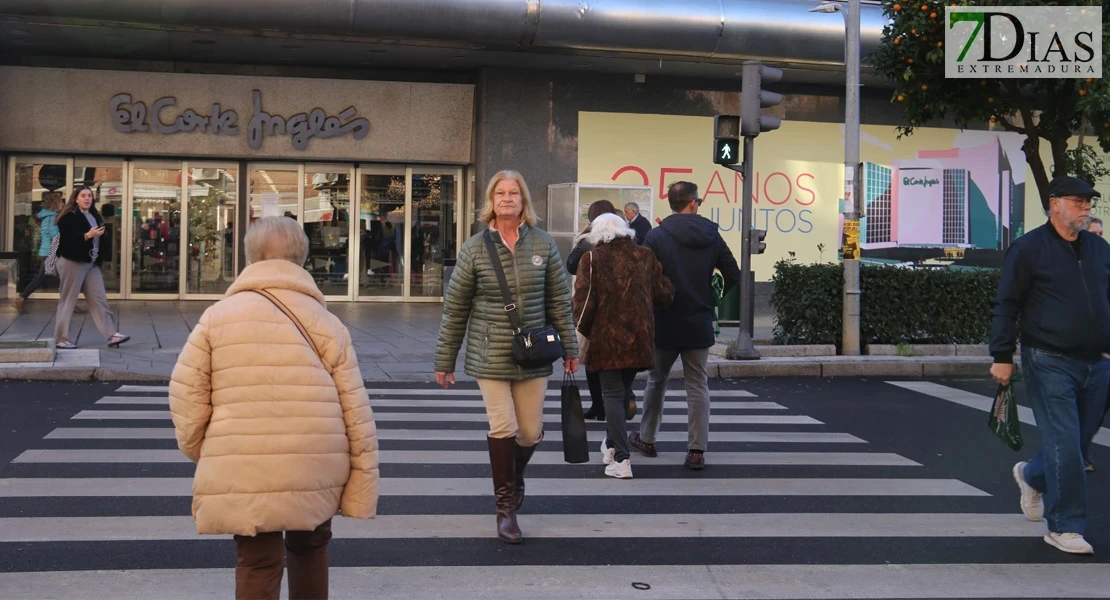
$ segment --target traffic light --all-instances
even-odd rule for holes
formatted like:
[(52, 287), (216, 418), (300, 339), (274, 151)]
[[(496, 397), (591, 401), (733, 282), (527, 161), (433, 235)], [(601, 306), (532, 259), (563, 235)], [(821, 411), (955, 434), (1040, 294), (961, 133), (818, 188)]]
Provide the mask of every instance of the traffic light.
[(766, 230), (752, 229), (751, 246), (750, 250), (751, 254), (755, 255), (764, 253), (766, 249), (766, 243), (764, 242), (767, 232)]
[(740, 162), (741, 149), (739, 140), (740, 124), (740, 117), (735, 115), (717, 115), (714, 119), (714, 156), (713, 163), (721, 165), (734, 165)]
[(783, 99), (783, 95), (762, 89), (763, 84), (774, 83), (782, 79), (783, 74), (781, 70), (763, 65), (758, 61), (745, 61), (743, 68), (743, 91), (741, 101), (741, 127), (742, 135), (746, 137), (758, 136), (762, 132), (770, 131), (780, 128), (781, 121), (778, 117), (762, 114), (760, 109), (775, 106), (781, 103)]

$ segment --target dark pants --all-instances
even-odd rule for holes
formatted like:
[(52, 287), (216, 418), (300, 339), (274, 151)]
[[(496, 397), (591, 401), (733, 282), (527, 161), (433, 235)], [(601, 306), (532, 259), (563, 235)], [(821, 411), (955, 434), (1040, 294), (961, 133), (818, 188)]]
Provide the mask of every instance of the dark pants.
[(53, 276), (46, 275), (45, 270), (45, 257), (43, 257), (37, 275), (24, 288), (20, 295), (25, 300), (35, 291)]
[(328, 596), (328, 544), (332, 535), (330, 519), (312, 531), (284, 531), (284, 545), (282, 532), (260, 533), (253, 537), (234, 536), (237, 545), (238, 559), (236, 570), (236, 600), (277, 600), (280, 595), (284, 559), (288, 554), (289, 586), (289, 600), (326, 600)]
[[(592, 402), (595, 404), (604, 404), (604, 399), (600, 375), (601, 371), (587, 371), (586, 376), (588, 388), (590, 392)], [(622, 381), (625, 388), (625, 393), (627, 397), (632, 397), (634, 393), (632, 389), (632, 385), (638, 372), (636, 369), (626, 369), (615, 372), (622, 373)]]
[(1044, 495), (1046, 520), (1050, 532), (1083, 534), (1088, 520), (1087, 478), (1083, 458), (1083, 449), (1088, 447), (1096, 433), (1103, 414), (1110, 382), (1110, 359), (1101, 358), (1095, 361), (1084, 361), (1024, 346), (1022, 350), (1022, 364), (1030, 402), (1041, 438), (1042, 447), (1024, 469), (1024, 476), (1028, 484)]
[(626, 427), (626, 414), (628, 386), (625, 382), (627, 370), (597, 371), (605, 406), (608, 442), (607, 447), (615, 448), (614, 461), (619, 462), (629, 459), (629, 450)]

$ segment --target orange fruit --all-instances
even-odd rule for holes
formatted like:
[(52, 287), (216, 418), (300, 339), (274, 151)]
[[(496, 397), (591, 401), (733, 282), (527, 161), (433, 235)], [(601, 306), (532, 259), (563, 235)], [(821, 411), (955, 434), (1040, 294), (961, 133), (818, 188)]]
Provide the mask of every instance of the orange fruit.
[(937, 45), (938, 48), (942, 48), (943, 46), (943, 42), (938, 42)]
[(902, 95), (897, 96), (897, 102), (903, 102), (904, 100), (904, 96)]
[(901, 5), (899, 4), (894, 4), (893, 6), (893, 10), (896, 12), (900, 11), (901, 9)]

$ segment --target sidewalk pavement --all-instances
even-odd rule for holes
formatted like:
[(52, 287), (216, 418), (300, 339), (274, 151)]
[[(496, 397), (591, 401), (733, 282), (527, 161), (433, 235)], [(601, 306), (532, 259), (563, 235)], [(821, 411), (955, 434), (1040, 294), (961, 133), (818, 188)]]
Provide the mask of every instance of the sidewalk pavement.
[[(212, 301), (116, 301), (112, 303), (122, 332), (133, 337), (118, 349), (109, 349), (87, 313), (75, 314), (71, 324), (79, 350), (56, 350), (52, 362), (0, 362), (0, 379), (49, 380), (167, 381), (192, 328)], [(365, 381), (434, 381), (433, 359), (441, 312), (441, 304), (363, 303), (337, 303), (329, 303), (329, 310), (348, 326)], [(736, 338), (737, 329), (724, 327), (708, 364), (710, 378), (785, 376), (812, 377), (849, 376), (901, 376), (916, 377), (963, 375), (987, 377), (991, 358), (971, 356), (864, 356), (860, 357), (822, 356), (765, 357), (754, 361), (733, 361), (723, 357), (725, 344)], [(9, 307), (0, 307), (0, 349), (8, 342), (53, 341), (54, 300), (30, 300), (21, 315)], [(757, 315), (754, 336), (757, 345), (770, 344), (773, 324), (771, 315)], [(463, 344), (456, 379), (462, 381), (473, 380), (461, 372)], [(670, 376), (681, 377), (682, 367), (679, 360)]]

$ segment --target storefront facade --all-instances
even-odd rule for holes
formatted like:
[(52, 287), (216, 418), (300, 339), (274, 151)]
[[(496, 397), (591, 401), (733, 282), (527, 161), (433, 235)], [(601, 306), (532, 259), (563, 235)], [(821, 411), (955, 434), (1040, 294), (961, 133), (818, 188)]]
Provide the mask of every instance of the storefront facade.
[[(311, 245), (306, 266), (330, 301), (442, 301), (445, 265), (451, 264), (467, 231), (464, 177), (470, 175), (475, 93), (472, 85), (14, 67), (0, 67), (0, 115), (0, 149), (3, 153), (2, 250), (15, 253), (20, 261), (20, 288), (34, 276), (40, 264), (41, 224), (77, 186), (88, 186), (105, 221), (110, 244), (103, 268), (110, 297), (118, 299), (183, 300), (220, 298), (245, 264), (241, 240), (249, 223), (262, 216), (285, 215), (302, 223)], [(40, 296), (57, 295), (48, 287)]]

